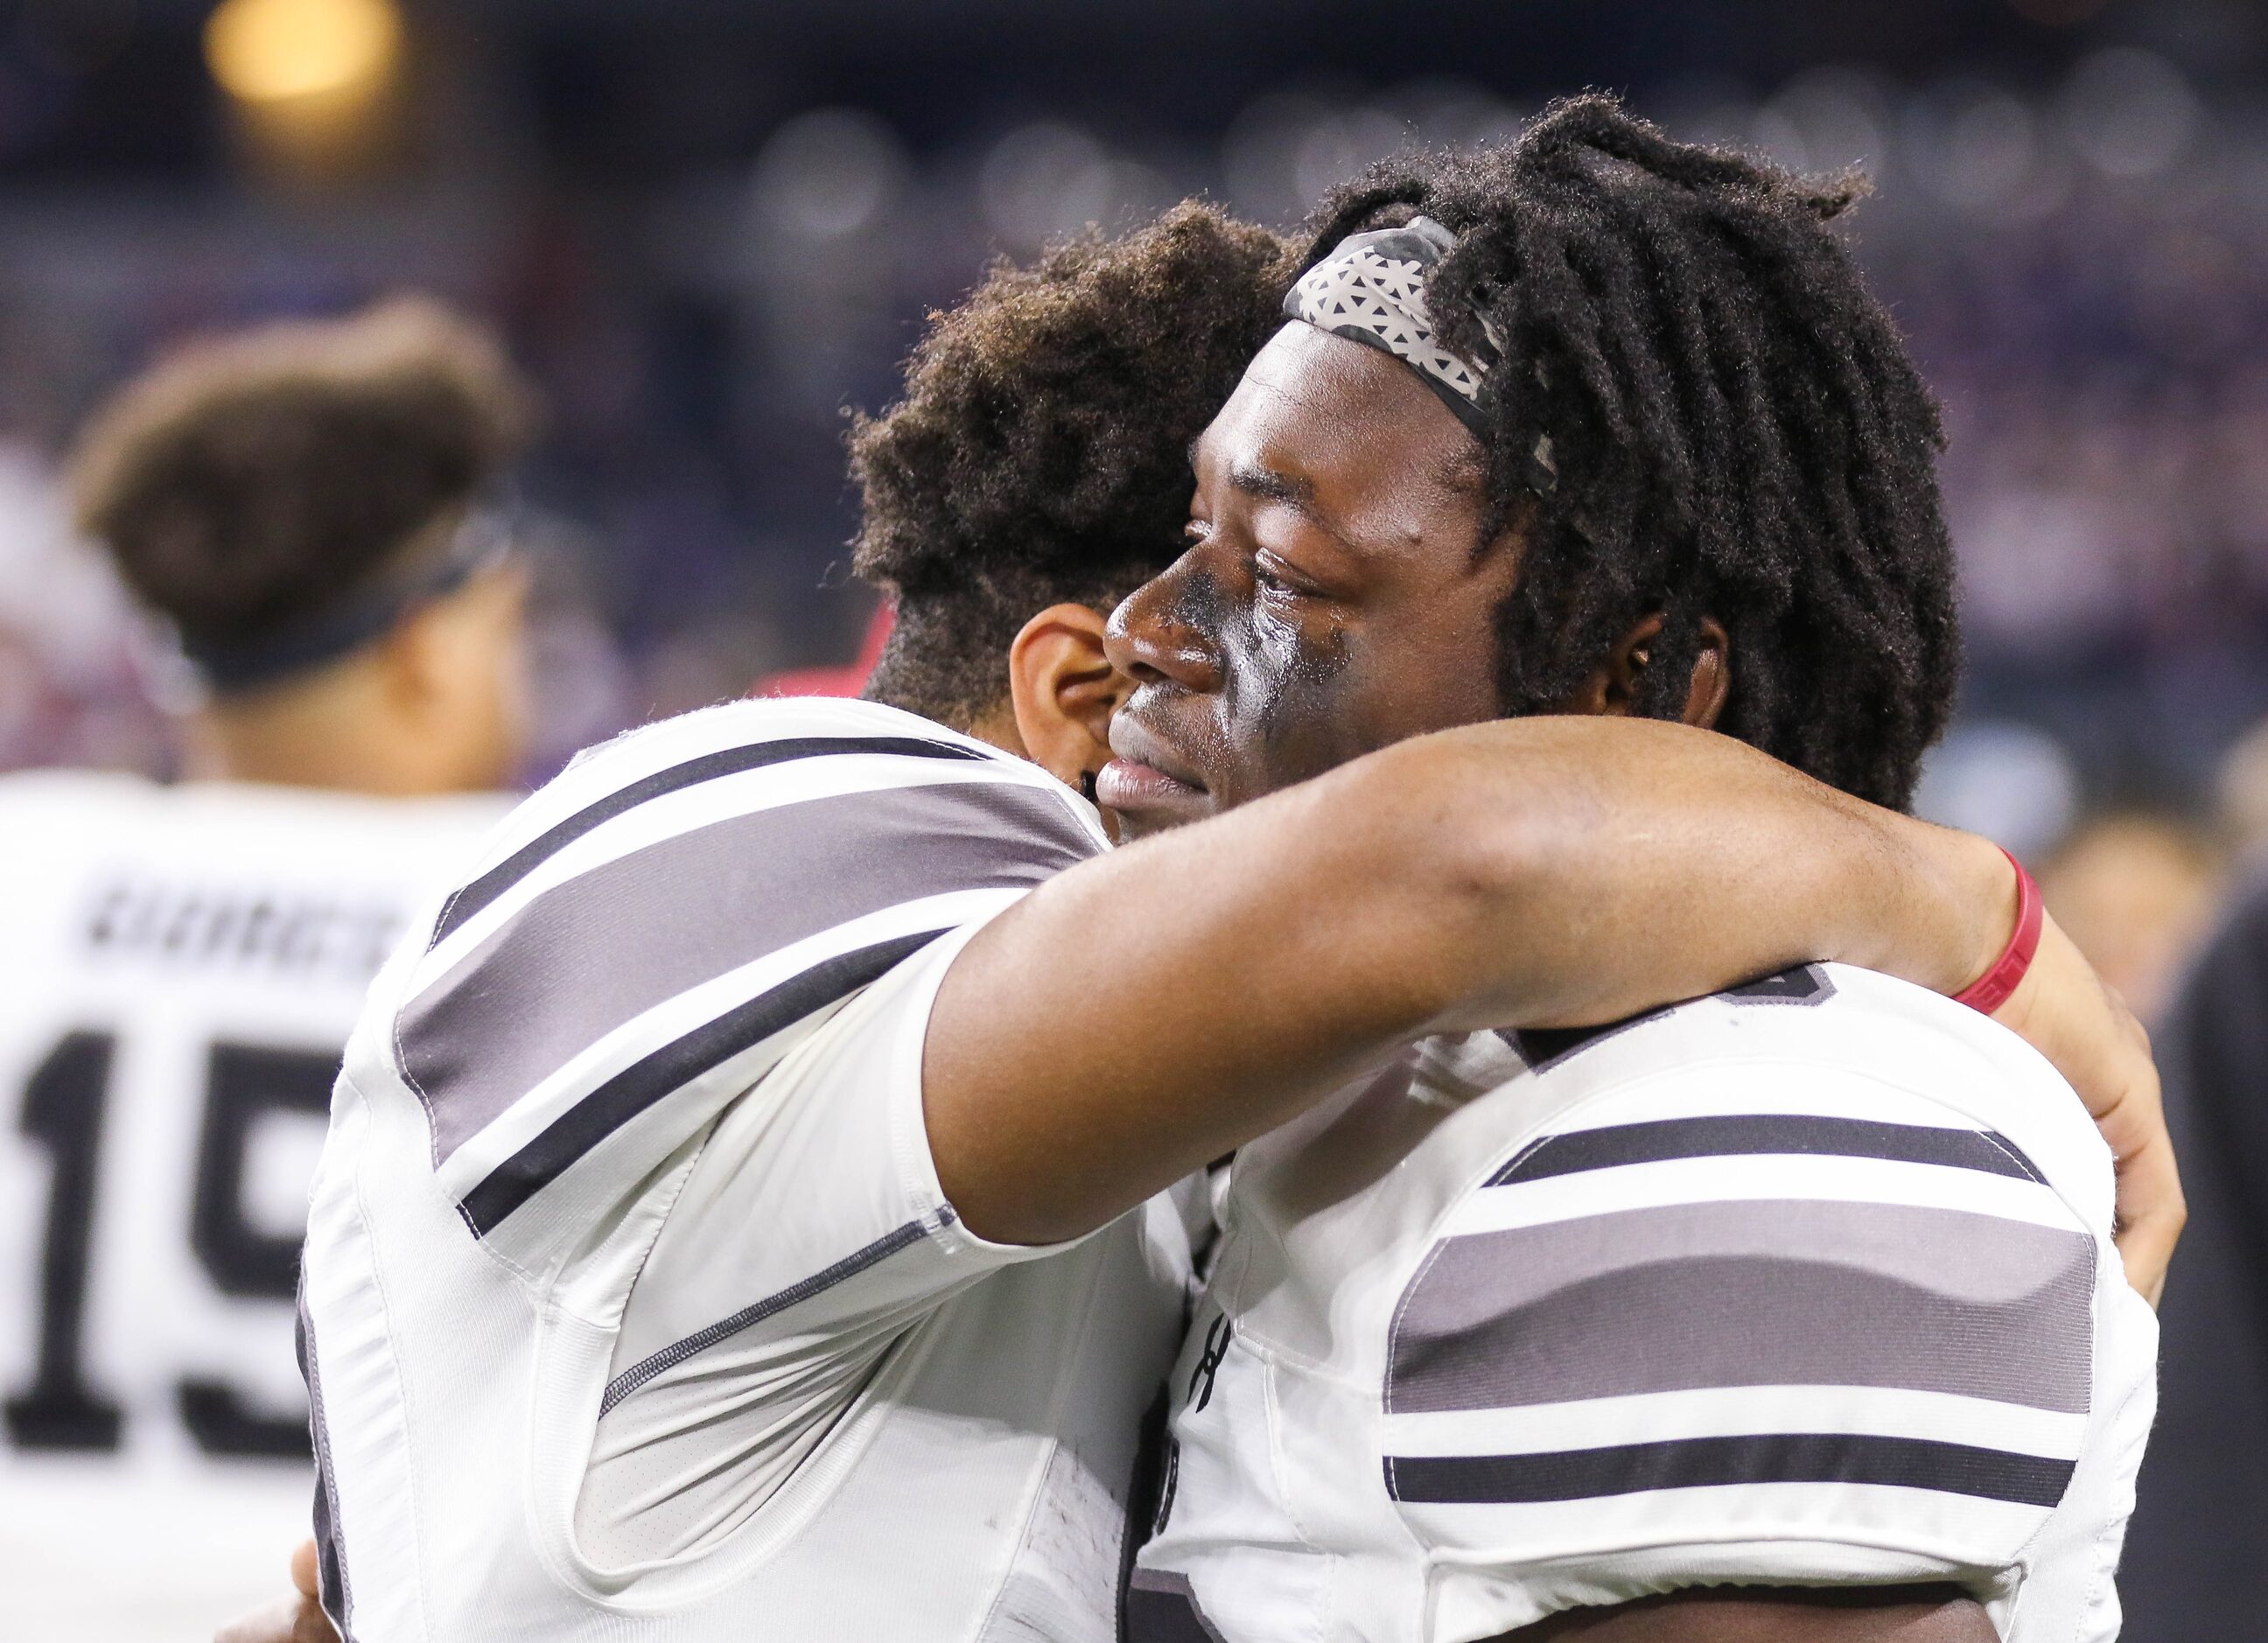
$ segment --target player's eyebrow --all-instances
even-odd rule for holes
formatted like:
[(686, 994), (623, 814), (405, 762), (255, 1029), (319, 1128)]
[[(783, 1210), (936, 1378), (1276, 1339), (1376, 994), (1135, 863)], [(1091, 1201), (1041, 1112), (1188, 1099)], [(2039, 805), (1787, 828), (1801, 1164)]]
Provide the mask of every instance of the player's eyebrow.
[(1233, 461), (1227, 475), (1230, 484), (1237, 490), (1251, 497), (1285, 503), (1310, 513), (1314, 512), (1314, 486), (1309, 480), (1245, 460)]
[(1316, 528), (1351, 551), (1361, 551), (1336, 515), (1317, 502), (1314, 482), (1305, 475), (1289, 473), (1241, 459), (1232, 463), (1226, 478), (1234, 490), (1248, 496), (1291, 506)]
[[(1245, 495), (1292, 506), (1322, 531), (1351, 549), (1354, 545), (1336, 518), (1316, 502), (1314, 483), (1304, 475), (1287, 473), (1248, 458), (1232, 459), (1226, 479), (1233, 489)], [(1197, 468), (1204, 436), (1202, 432), (1187, 442), (1186, 453), (1193, 472)]]
[[(1248, 495), (1286, 503), (1307, 511), (1312, 505), (1314, 490), (1311, 481), (1282, 473), (1248, 460), (1233, 460), (1227, 477), (1232, 487)], [(1188, 440), (1185, 455), (1193, 472), (1198, 466), (1203, 432)]]

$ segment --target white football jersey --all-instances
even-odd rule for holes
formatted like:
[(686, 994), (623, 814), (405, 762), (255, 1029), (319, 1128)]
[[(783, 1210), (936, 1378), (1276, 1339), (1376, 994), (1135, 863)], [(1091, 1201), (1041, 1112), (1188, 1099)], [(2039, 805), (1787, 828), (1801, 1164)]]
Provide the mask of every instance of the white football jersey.
[(313, 1492), (306, 1404), (294, 1358), (292, 1300), (308, 1191), (339, 1057), (372, 974), (421, 904), (509, 807), (504, 796), (409, 802), (232, 783), (160, 786), (127, 776), (34, 772), (0, 780), (0, 1637), (107, 1643), (197, 1636), (284, 1588), (284, 1558), (308, 1531)]
[(1705, 1585), (1957, 1583), (1984, 1602), (2004, 1639), (2101, 1643), (2118, 1630), (2113, 1575), (2154, 1400), (2155, 1315), (2127, 1286), (2113, 1243), (2111, 1161), (2077, 1099), (2028, 1045), (1970, 1010), (1872, 972), (1811, 966), (1606, 1030), (1430, 1041), (1381, 1077), (1243, 1150), (1233, 1166), (1217, 1265), (1174, 1374), (1173, 1439), (1160, 1517), (1128, 1596), (1135, 1643), (1450, 1643), (1493, 1638), (1558, 1611)]
[(1108, 846), (1095, 811), (1035, 767), (913, 716), (864, 702), (775, 700), (725, 704), (640, 730), (587, 754), (518, 811), (386, 968), (348, 1052), (311, 1211), (302, 1306), (326, 1493), (318, 1521), (326, 1605), (353, 1643), (606, 1639), (1108, 1643), (1115, 1635), (1139, 1434), (1182, 1335), (1202, 1191), (1170, 1194), (1064, 1249), (1000, 1248), (968, 1233), (939, 1189), (921, 1109), (921, 1046), (935, 989), (968, 936), (1041, 881)]

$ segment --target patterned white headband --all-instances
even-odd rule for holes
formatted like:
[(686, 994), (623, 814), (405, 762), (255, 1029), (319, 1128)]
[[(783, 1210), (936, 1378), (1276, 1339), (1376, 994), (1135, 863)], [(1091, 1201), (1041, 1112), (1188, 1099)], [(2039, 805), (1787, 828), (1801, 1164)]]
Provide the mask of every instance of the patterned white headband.
[[(1449, 231), (1431, 217), (1417, 216), (1406, 226), (1351, 235), (1303, 275), (1287, 293), (1282, 309), (1285, 316), (1390, 354), (1410, 365), (1452, 412), (1484, 441), (1487, 431), (1476, 403), (1481, 383), (1499, 360), (1502, 338), (1484, 315), (1480, 316), (1487, 352), (1476, 359), (1453, 353), (1441, 347), (1426, 303), (1425, 288), (1430, 273), (1457, 242)], [(1531, 488), (1545, 495), (1556, 477), (1548, 436), (1535, 449)]]

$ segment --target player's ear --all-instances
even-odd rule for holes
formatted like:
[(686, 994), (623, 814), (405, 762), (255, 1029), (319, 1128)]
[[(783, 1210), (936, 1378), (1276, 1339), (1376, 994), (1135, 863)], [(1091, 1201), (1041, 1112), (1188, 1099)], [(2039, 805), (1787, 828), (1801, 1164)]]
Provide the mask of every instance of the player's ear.
[(1079, 603), (1063, 603), (1045, 608), (1027, 622), (1011, 645), (1009, 655), (1012, 705), (1017, 730), (1029, 757), (1068, 785), (1091, 794), (1093, 779), (1112, 755), (1107, 737), (1111, 716), (1133, 689), (1134, 682), (1111, 667), (1103, 647), (1106, 615)]
[(1728, 634), (1714, 618), (1705, 618), (1700, 624), (1700, 643), (1690, 674), (1686, 701), (1681, 718), (1685, 724), (1713, 730), (1728, 699), (1731, 682), (1731, 643)]
[(448, 654), (452, 648), (440, 601), (429, 601), (406, 612), (372, 648), (372, 659), (378, 665), (387, 702), (398, 712), (423, 718), (447, 697)]
[(520, 566), (509, 563), (486, 570), (463, 586), (408, 611), (369, 652), (388, 716), (405, 740), (428, 763), (428, 777), (447, 785), (492, 785), (511, 777), (524, 749), (526, 704), (520, 662), (527, 577)]
[[(1628, 716), (1632, 712), (1667, 623), (1659, 612), (1645, 618), (1619, 639), (1606, 661), (1559, 710), (1565, 712), (1604, 716)], [(1678, 718), (1683, 723), (1703, 728), (1713, 728), (1723, 711), (1730, 686), (1730, 639), (1722, 626), (1712, 617), (1699, 623), (1699, 645), (1688, 678), (1685, 699)]]

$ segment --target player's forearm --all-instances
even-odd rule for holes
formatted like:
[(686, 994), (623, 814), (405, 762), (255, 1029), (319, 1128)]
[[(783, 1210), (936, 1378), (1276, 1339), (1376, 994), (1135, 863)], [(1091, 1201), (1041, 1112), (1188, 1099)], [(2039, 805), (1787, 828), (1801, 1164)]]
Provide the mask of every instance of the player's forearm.
[(1983, 881), (1914, 851), (1905, 822), (1847, 799), (1726, 739), (1666, 726), (1621, 721), (1534, 719), (1476, 726), (1402, 743), (1298, 788), (1065, 873), (978, 936), (948, 974), (932, 1022), (924, 1073), (932, 1142), (949, 1196), (975, 1231), (1007, 1241), (1042, 1241), (1086, 1230), (1193, 1168), (1279, 1124), (1387, 1052), (1436, 1029), (1591, 1023), (1713, 990), (1811, 957), (1880, 963), (1899, 955), (1874, 932), (1885, 922), (1933, 932), (1910, 946), (1935, 963), (1889, 966), (1932, 984), (1959, 985), (1990, 957), (1999, 888)]
[(1429, 926), (1444, 941), (1452, 919), (1470, 919), (1475, 897), (1440, 862), (1437, 824), (1395, 848), (1396, 830), (1410, 831), (1408, 804), (1382, 804), (1365, 761), (1227, 814), (1115, 852), (1061, 874), (981, 931), (948, 969), (932, 1013), (924, 1054), (924, 1097), (931, 1146), (946, 1195), (970, 1229), (999, 1241), (1046, 1242), (1083, 1233), (1303, 1109), (1393, 1048), (1422, 1035), (1442, 1008), (1447, 966), (1416, 950)]
[(1809, 960), (1834, 960), (1876, 969), (1945, 993), (1958, 991), (1987, 966), (2014, 927), (2014, 875), (1995, 845), (1854, 799), (1724, 737), (1658, 722), (1548, 718), (1478, 727), (1410, 748), (1459, 767), (1448, 781), (1487, 809), (1518, 813), (1517, 848), (1488, 887), (1495, 923), (1469, 963), (1470, 994), (1451, 1008), (1444, 1025), (1576, 1026), (1604, 1021)]

